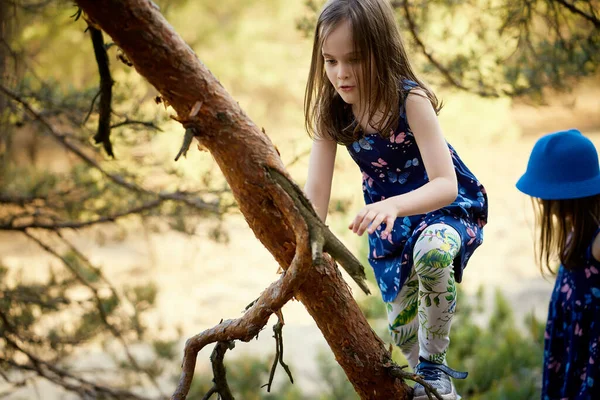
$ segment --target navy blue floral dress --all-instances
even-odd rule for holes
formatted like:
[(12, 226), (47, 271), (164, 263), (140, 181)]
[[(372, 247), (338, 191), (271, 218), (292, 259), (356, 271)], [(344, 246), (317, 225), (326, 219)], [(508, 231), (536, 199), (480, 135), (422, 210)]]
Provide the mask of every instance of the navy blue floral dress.
[[(550, 304), (545, 336), (542, 400), (600, 400), (600, 262), (592, 257), (592, 244), (589, 245), (585, 259), (585, 265), (572, 271), (560, 266)], [(600, 234), (599, 228), (594, 236)]]
[[(374, 270), (376, 279), (384, 301), (389, 302), (394, 300), (411, 272), (413, 263), (412, 257), (414, 245), (421, 231), (431, 224), (442, 223), (452, 226), (460, 234), (462, 241), (461, 251), (454, 262), (455, 281), (461, 282), (463, 271), (470, 257), (483, 240), (483, 227), (487, 221), (488, 204), (485, 189), (460, 159), (455, 150), (448, 144), (458, 181), (458, 195), (453, 203), (439, 210), (424, 214), (397, 218), (390, 236), (384, 240), (379, 236), (386, 225), (369, 235), (369, 261)], [(363, 173), (363, 192), (366, 205), (394, 196), (404, 194), (420, 187), (428, 182), (427, 174), (418, 148), (408, 123), (403, 101), (399, 109), (400, 117), (398, 126), (388, 139), (376, 134), (367, 134), (347, 147), (350, 154)], [(416, 83), (405, 80), (404, 85), (405, 91), (416, 87)]]

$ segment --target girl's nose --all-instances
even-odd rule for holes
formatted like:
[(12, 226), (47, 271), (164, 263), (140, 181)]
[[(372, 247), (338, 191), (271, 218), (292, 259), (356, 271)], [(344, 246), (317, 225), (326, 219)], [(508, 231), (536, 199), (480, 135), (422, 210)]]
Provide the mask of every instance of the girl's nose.
[(343, 80), (343, 79), (347, 79), (349, 76), (349, 68), (345, 66), (340, 65), (338, 71), (338, 79)]

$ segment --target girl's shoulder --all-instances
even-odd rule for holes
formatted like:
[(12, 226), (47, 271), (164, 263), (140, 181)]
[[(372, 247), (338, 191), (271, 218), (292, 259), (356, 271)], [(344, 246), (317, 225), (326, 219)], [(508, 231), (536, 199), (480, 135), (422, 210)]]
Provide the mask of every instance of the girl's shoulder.
[(418, 104), (421, 102), (425, 105), (430, 105), (431, 103), (428, 97), (427, 91), (416, 82), (412, 80), (408, 79), (402, 79), (402, 83), (400, 92), (401, 107), (401, 111), (405, 111), (406, 105), (410, 103), (414, 103)]

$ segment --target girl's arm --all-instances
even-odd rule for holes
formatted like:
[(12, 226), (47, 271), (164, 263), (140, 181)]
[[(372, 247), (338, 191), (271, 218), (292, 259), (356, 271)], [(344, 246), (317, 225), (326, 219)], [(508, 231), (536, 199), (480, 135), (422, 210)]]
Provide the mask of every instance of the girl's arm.
[(413, 133), (429, 178), (429, 182), (417, 189), (404, 195), (394, 197), (398, 209), (398, 214), (403, 216), (421, 214), (433, 211), (448, 205), (454, 201), (458, 194), (457, 178), (449, 149), (441, 128), (436, 114), (430, 102), (422, 91), (416, 89), (419, 93), (412, 93), (408, 95), (406, 102), (406, 110), (409, 124)]
[(600, 234), (598, 234), (595, 239), (592, 245), (592, 254), (595, 260), (600, 261)]
[(313, 205), (318, 215), (322, 221), (326, 220), (331, 191), (332, 182), (335, 158), (337, 149), (337, 144), (335, 141), (326, 139), (314, 139), (312, 147), (309, 162), (308, 175), (304, 190), (306, 195)]
[(360, 236), (368, 227), (371, 234), (382, 222), (386, 222), (386, 229), (382, 234), (384, 239), (392, 231), (394, 219), (399, 216), (407, 216), (427, 213), (441, 208), (451, 203), (456, 199), (458, 192), (457, 179), (450, 153), (434, 110), (430, 102), (422, 91), (414, 88), (407, 97), (406, 104), (406, 109), (408, 121), (421, 154), (429, 182), (417, 189), (403, 195), (395, 196), (367, 206), (361, 210), (349, 227)]

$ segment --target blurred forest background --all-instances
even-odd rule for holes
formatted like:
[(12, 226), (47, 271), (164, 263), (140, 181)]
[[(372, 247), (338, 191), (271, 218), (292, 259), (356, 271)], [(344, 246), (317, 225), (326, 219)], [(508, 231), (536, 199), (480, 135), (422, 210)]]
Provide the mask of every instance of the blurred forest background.
[[(175, 162), (184, 129), (168, 117), (173, 112), (156, 97), (158, 93), (133, 70), (110, 38), (88, 26), (71, 0), (7, 0), (0, 3), (0, 256), (0, 398), (17, 399), (133, 398), (138, 399), (166, 398), (175, 388), (185, 339), (228, 318), (235, 318), (276, 278), (277, 264), (248, 229), (209, 153), (193, 150)], [(532, 217), (529, 201), (513, 189), (535, 140), (543, 133), (576, 126), (600, 146), (600, 1), (502, 1), (474, 0), (392, 1), (413, 63), (446, 104), (439, 116), (447, 138), (486, 187), (490, 198), (490, 217), (484, 244), (471, 259), (460, 289), (458, 318), (453, 330), (448, 362), (455, 368), (471, 371), (468, 380), (456, 384), (464, 399), (539, 399), (543, 327), (553, 277), (542, 277), (534, 261)], [(255, 0), (156, 0), (163, 14), (249, 115), (271, 138), (293, 177), (301, 186), (305, 179), (310, 141), (303, 129), (302, 105), (311, 49), (310, 30), (321, 1)], [(260, 387), (267, 382), (276, 344), (267, 330), (251, 343), (239, 343), (226, 359), (229, 381), (238, 399), (355, 399), (354, 393), (314, 323), (299, 302), (285, 306), (285, 360), (291, 367), (295, 385), (279, 370), (271, 393)], [(366, 265), (366, 240), (350, 235), (345, 226), (362, 203), (360, 174), (345, 151), (339, 151), (328, 225)], [(372, 297), (353, 291), (376, 332), (389, 343), (384, 307), (371, 275)], [(191, 399), (201, 399), (211, 386), (209, 349), (200, 354)], [(394, 358), (402, 365), (402, 356), (395, 351)]]

